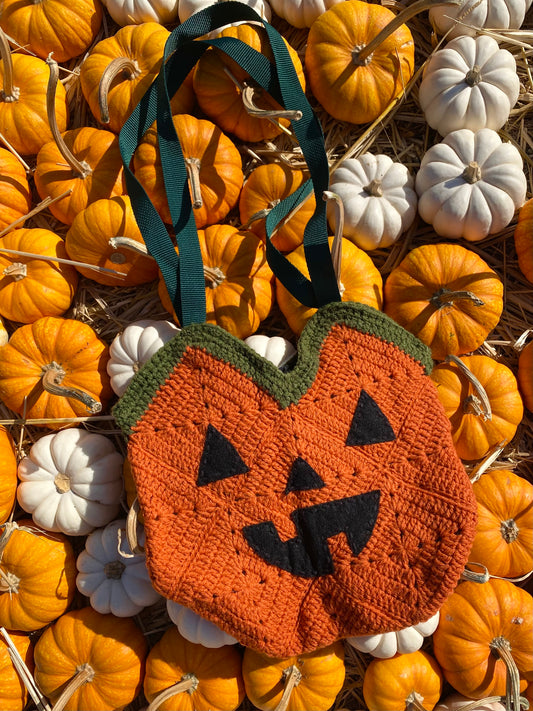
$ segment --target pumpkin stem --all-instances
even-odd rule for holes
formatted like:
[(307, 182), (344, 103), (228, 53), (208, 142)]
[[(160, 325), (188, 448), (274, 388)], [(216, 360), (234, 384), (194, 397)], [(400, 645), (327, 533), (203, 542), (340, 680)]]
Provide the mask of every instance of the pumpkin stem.
[(0, 592), (5, 593), (6, 591), (10, 595), (17, 594), (19, 589), (20, 579), (10, 571), (6, 572), (0, 568)]
[(71, 168), (77, 178), (84, 179), (92, 174), (92, 169), (86, 161), (79, 161), (73, 154), (67, 146), (58, 127), (55, 110), (55, 101), (56, 89), (59, 78), (59, 74), (58, 63), (49, 56), (45, 60), (49, 67), (50, 73), (47, 89), (47, 94), (46, 98), (47, 104), (47, 113), (49, 125), (55, 142), (61, 154)]
[(486, 392), (483, 386), (479, 380), (470, 370), (461, 359), (454, 355), (448, 355), (445, 362), (452, 362), (457, 365), (460, 370), (474, 387), (476, 394), (469, 394), (463, 402), (463, 409), (465, 413), (473, 414), (482, 417), (484, 421), (492, 420), (492, 411), (490, 401)]
[(63, 711), (68, 702), (75, 692), (85, 684), (93, 681), (95, 674), (95, 672), (91, 666), (87, 663), (83, 663), (76, 668), (76, 673), (69, 682), (61, 694), (52, 708), (52, 711)]
[(63, 472), (58, 472), (54, 479), (54, 484), (58, 493), (66, 493), (71, 490), (70, 482), (71, 484), (69, 475)]
[(191, 189), (192, 197), (192, 206), (194, 209), (198, 209), (202, 207), (203, 203), (201, 192), (200, 169), (201, 171), (201, 160), (195, 156), (190, 158), (185, 158), (186, 167)]
[(342, 200), (338, 194), (331, 191), (324, 191), (323, 196), (323, 200), (333, 200), (335, 211), (335, 234), (333, 240), (331, 251), (334, 271), (337, 281), (339, 291), (341, 298), (345, 289), (340, 279), (341, 275), (342, 257), (342, 241), (344, 226), (344, 206)]
[(274, 711), (286, 711), (293, 690), (300, 682), (303, 676), (297, 665), (294, 664), (283, 670), (282, 678), (284, 681), (284, 690), (281, 698)]
[[(108, 244), (112, 249), (117, 249), (121, 248), (132, 251), (140, 255), (150, 258), (152, 258), (144, 242), (138, 242), (137, 240), (120, 235), (118, 235), (109, 239)], [(126, 257), (118, 252), (116, 255), (111, 255), (110, 260), (114, 263), (125, 263)], [(122, 257), (121, 260), (118, 258)]]
[(481, 306), (485, 305), (485, 302), (475, 295), (472, 291), (460, 290), (455, 291), (443, 287), (435, 292), (429, 300), (432, 305), (439, 309), (440, 309), (446, 306), (453, 306), (454, 300), (465, 299), (471, 300), (476, 306)]
[(467, 73), (465, 76), (465, 82), (470, 88), (480, 83), (482, 78), (480, 68), (478, 65), (474, 65)]
[(223, 271), (218, 266), (214, 267), (211, 267), (204, 265), (203, 269), (204, 273), (204, 277), (206, 286), (213, 289), (217, 287), (224, 281), (226, 277)]
[(126, 518), (126, 540), (133, 554), (144, 554), (145, 550), (139, 543), (138, 538), (137, 531), (138, 515), (140, 511), (140, 506), (137, 496), (132, 503)]
[(19, 281), (27, 276), (27, 265), (24, 263), (18, 262), (14, 262), (3, 270), (2, 275), (10, 277), (15, 281)]
[(252, 214), (246, 223), (243, 227), (244, 230), (248, 230), (253, 223), (261, 219), (265, 219), (274, 207), (282, 201), (277, 198), (269, 202), (268, 207), (267, 207), (260, 210)]
[(5, 33), (0, 28), (0, 54), (3, 64), (3, 87), (0, 93), (0, 100), (9, 103), (19, 100), (20, 96), (20, 88), (13, 85), (13, 64), (11, 54), (11, 50)]
[(383, 197), (383, 192), (382, 181), (379, 179), (373, 179), (368, 185), (363, 187), (363, 189), (368, 195), (376, 197)]
[(137, 61), (128, 57), (115, 57), (109, 64), (104, 71), (99, 82), (98, 97), (101, 123), (108, 124), (110, 120), (109, 115), (108, 96), (110, 87), (114, 79), (121, 73), (123, 79), (131, 81), (140, 76), (141, 72)]
[(145, 711), (157, 711), (164, 701), (178, 694), (186, 692), (192, 695), (199, 685), (199, 679), (192, 673), (187, 673), (182, 676), (179, 682), (176, 683), (159, 693), (151, 702)]
[(481, 168), (476, 161), (471, 161), (465, 168), (461, 176), (468, 184), (473, 184), (479, 181), (482, 176), (481, 172)]
[(515, 711), (520, 711), (521, 707), (520, 692), (520, 674), (513, 657), (511, 653), (511, 646), (509, 640), (502, 636), (494, 638), (488, 645), (492, 653), (503, 661), (506, 666), (506, 708)]
[(424, 697), (416, 691), (412, 691), (409, 695), (405, 700), (405, 711), (425, 711), (423, 704)]
[(102, 409), (102, 405), (88, 394), (76, 388), (68, 387), (61, 384), (66, 374), (63, 368), (53, 360), (52, 362), (42, 366), (42, 375), (41, 380), (44, 390), (50, 394), (62, 397), (71, 398), (83, 403), (87, 408), (91, 414), (97, 413)]
[(371, 60), (371, 56), (381, 43), (391, 35), (399, 28), (415, 16), (415, 15), (428, 9), (435, 5), (461, 5), (463, 0), (423, 0), (417, 0), (404, 9), (385, 26), (368, 44), (361, 48), (356, 47), (352, 53), (352, 60), (356, 65), (361, 66), (367, 65)]
[(500, 523), (500, 530), (502, 537), (507, 544), (514, 542), (517, 538), (519, 534), (520, 530), (516, 523), (514, 519), (509, 519)]
[(254, 96), (257, 92), (262, 93), (261, 89), (245, 82), (241, 92), (241, 97), (243, 105), (249, 115), (261, 118), (284, 118), (290, 120), (300, 120), (303, 114), (300, 110), (272, 109), (264, 109), (257, 106), (254, 101)]

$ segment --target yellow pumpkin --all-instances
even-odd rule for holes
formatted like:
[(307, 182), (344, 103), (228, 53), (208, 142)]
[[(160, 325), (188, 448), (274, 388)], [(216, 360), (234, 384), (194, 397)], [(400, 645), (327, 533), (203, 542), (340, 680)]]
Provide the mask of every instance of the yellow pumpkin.
[(73, 601), (76, 588), (76, 559), (73, 548), (67, 537), (59, 533), (50, 533), (35, 526), (32, 521), (24, 519), (15, 523), (3, 523), (0, 541), (0, 626), (11, 630), (32, 631), (40, 629), (63, 614)]
[[(380, 309), (382, 305), (382, 277), (367, 253), (355, 245), (348, 239), (342, 238), (342, 251), (339, 290), (343, 301), (352, 301), (366, 304), (375, 308)], [(276, 280), (276, 296), (278, 304), (290, 327), (294, 333), (300, 334), (310, 317), (315, 313), (316, 309), (303, 305), (292, 296), (279, 280)], [(309, 279), (303, 244), (287, 255), (287, 259), (303, 274)], [(330, 236), (329, 241), (331, 247), (334, 239)]]

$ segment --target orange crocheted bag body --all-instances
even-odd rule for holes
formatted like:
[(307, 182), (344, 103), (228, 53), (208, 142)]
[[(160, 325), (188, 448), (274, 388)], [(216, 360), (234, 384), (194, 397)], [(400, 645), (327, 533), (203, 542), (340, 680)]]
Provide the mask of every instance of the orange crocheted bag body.
[[(147, 563), (153, 584), (166, 597), (194, 609), (245, 645), (280, 658), (320, 648), (340, 638), (392, 631), (428, 620), (453, 591), (466, 564), (476, 525), (476, 503), (469, 480), (453, 446), (449, 423), (429, 375), (433, 362), (428, 348), (383, 313), (365, 305), (341, 302), (328, 242), (325, 201), (329, 172), (320, 125), (302, 92), (283, 41), (268, 23), (264, 24), (277, 60), (274, 65), (233, 38), (209, 41), (240, 60), (265, 91), (271, 91), (280, 105), (292, 111), (292, 126), (309, 168), (310, 180), (271, 211), (266, 220), (266, 234), (313, 190), (317, 207), (302, 236), (310, 279), (305, 278), (267, 241), (267, 257), (274, 273), (302, 304), (319, 308), (300, 335), (296, 365), (285, 373), (217, 325), (205, 324), (205, 285), (183, 159), (170, 118), (168, 84), (175, 88), (174, 70), (183, 79), (206, 44), (193, 38), (211, 31), (218, 20), (250, 19), (252, 10), (236, 2), (218, 4), (203, 12), (193, 30), (188, 20), (171, 33), (159, 77), (119, 135), (128, 189), (146, 243), (158, 262), (183, 329), (139, 370), (113, 412), (128, 440), (128, 454), (145, 523)], [(129, 168), (140, 135), (156, 119), (167, 194), (179, 257), (164, 225)]]

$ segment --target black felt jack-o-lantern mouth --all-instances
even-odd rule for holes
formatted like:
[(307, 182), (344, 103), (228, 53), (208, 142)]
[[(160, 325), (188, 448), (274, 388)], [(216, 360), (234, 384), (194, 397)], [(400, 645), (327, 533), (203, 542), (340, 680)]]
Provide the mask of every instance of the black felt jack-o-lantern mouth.
[[(353, 496), (297, 508), (292, 512), (291, 517), (297, 533), (293, 538), (283, 541), (272, 521), (265, 521), (246, 526), (242, 530), (243, 536), (254, 552), (266, 562), (294, 575), (309, 578), (332, 574), (334, 570), (334, 563), (328, 543), (329, 538), (344, 533), (354, 557), (360, 554), (371, 536), (379, 513), (380, 491), (374, 490)], [(233, 444), (209, 423), (198, 471), (197, 484), (202, 486), (230, 477), (245, 474), (250, 471)], [(346, 441), (346, 446), (366, 446), (395, 440), (396, 436), (386, 416), (368, 393), (363, 389), (360, 394)], [(285, 493), (322, 489), (325, 485), (324, 479), (303, 458), (297, 457), (290, 468)]]

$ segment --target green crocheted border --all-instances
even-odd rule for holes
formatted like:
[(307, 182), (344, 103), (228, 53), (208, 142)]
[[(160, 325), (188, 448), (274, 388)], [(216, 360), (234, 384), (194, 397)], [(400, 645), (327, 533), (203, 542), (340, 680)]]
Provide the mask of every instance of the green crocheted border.
[(368, 306), (352, 302), (336, 302), (323, 307), (308, 321), (299, 339), (297, 360), (294, 368), (287, 372), (283, 372), (240, 340), (218, 326), (210, 324), (192, 324), (183, 329), (157, 352), (136, 374), (125, 393), (113, 409), (114, 418), (127, 437), (131, 434), (134, 426), (142, 417), (153, 399), (189, 347), (205, 349), (210, 355), (233, 366), (271, 394), (283, 408), (297, 402), (313, 383), (318, 369), (321, 346), (335, 324), (342, 324), (391, 343), (418, 362), (427, 374), (431, 372), (433, 364), (430, 349), (418, 339), (382, 312)]

